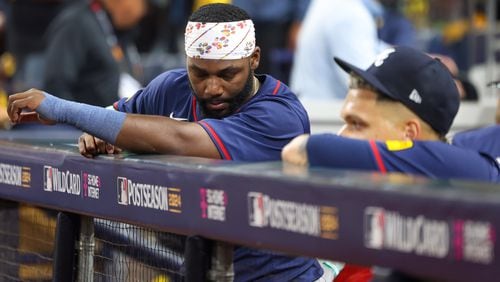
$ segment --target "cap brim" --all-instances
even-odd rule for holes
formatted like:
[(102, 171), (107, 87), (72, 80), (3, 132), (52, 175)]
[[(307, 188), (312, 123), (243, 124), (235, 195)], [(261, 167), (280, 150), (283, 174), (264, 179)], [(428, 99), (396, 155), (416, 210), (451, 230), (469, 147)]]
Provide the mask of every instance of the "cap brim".
[(369, 84), (378, 90), (383, 94), (393, 99), (399, 100), (397, 96), (391, 94), (391, 93), (375, 76), (370, 73), (355, 66), (337, 57), (334, 57), (334, 61), (345, 71), (350, 74), (350, 73), (354, 73), (362, 78)]

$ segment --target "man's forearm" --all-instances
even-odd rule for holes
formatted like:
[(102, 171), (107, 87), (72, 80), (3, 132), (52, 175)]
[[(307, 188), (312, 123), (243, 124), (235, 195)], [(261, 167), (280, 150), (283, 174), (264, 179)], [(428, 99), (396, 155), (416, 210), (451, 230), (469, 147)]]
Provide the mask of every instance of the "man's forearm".
[(100, 107), (69, 101), (55, 97), (49, 94), (45, 93), (45, 98), (36, 111), (45, 118), (61, 123), (67, 123), (75, 126), (84, 131), (89, 133), (110, 143), (115, 144), (119, 132), (122, 127), (125, 120), (126, 114), (122, 112), (108, 110)]
[(107, 142), (128, 150), (145, 153), (158, 153), (215, 158), (220, 158), (220, 154), (207, 133), (199, 124), (195, 123), (178, 121), (162, 116), (130, 114), (80, 103), (73, 102), (57, 98), (48, 94), (44, 93), (45, 97), (35, 110), (46, 119), (73, 125), (86, 132)]

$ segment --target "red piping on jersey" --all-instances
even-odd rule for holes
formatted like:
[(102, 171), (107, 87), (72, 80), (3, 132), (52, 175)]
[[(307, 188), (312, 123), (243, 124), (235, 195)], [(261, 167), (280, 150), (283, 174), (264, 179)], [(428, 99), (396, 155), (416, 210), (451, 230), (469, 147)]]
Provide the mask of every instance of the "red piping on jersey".
[(192, 100), (192, 112), (194, 119), (194, 121), (198, 121), (198, 118), (196, 112), (197, 107), (196, 109), (197, 102), (196, 104), (196, 99), (193, 95)]
[(232, 160), (227, 149), (224, 144), (220, 138), (214, 130), (209, 124), (204, 121), (200, 121), (199, 123), (205, 126), (213, 137), (218, 145), (222, 152), (222, 157), (227, 160)]
[(381, 173), (385, 174), (387, 172), (386, 168), (384, 164), (381, 156), (375, 141), (374, 140), (370, 140), (369, 143), (373, 153), (378, 167)]
[(277, 94), (279, 89), (281, 85), (281, 81), (278, 80), (276, 85), (272, 93), (272, 95), (276, 95)]

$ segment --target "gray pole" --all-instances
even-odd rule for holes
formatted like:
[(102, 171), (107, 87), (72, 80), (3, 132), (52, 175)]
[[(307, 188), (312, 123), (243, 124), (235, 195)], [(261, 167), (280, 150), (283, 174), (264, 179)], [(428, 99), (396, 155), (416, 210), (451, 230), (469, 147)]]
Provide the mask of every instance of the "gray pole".
[(209, 280), (214, 281), (231, 282), (234, 280), (233, 259), (233, 245), (218, 241), (214, 243), (214, 249), (212, 259), (212, 267), (209, 273)]
[(93, 282), (94, 266), (94, 248), (95, 250), (94, 231), (93, 218), (84, 216), (81, 217), (80, 234), (80, 239), (78, 242), (78, 250), (79, 254), (78, 261), (78, 273), (77, 282)]

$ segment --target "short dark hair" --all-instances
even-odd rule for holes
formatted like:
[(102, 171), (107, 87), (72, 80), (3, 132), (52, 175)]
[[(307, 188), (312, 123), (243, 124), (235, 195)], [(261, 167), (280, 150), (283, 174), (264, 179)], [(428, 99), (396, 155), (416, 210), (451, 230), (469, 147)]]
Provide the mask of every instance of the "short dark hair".
[(387, 96), (382, 94), (379, 90), (364, 79), (360, 76), (354, 73), (355, 72), (350, 72), (349, 87), (349, 89), (363, 89), (368, 90), (376, 94), (376, 100), (378, 101), (393, 102), (397, 102), (397, 101)]
[(251, 18), (250, 17), (247, 12), (240, 8), (234, 5), (218, 3), (215, 3), (202, 6), (197, 10), (189, 17), (189, 21), (196, 22), (227, 22), (247, 20)]

